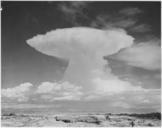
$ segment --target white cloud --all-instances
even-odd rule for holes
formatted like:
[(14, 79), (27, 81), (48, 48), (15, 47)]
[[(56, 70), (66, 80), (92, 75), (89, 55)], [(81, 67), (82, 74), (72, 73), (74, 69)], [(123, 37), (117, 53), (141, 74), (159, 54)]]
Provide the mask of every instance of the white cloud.
[(2, 94), (3, 102), (8, 102), (12, 100), (14, 103), (15, 101), (22, 102), (26, 102), (30, 100), (38, 101), (43, 99), (50, 102), (57, 100), (80, 100), (83, 94), (82, 89), (82, 87), (76, 86), (67, 82), (53, 82), (55, 83), (49, 82), (44, 82), (38, 86), (35, 89), (31, 83), (25, 83), (21, 84), (18, 86), (12, 88), (2, 89)]
[(136, 44), (129, 48), (123, 50), (117, 54), (110, 57), (111, 59), (115, 59), (120, 60), (124, 62), (129, 65), (142, 68), (150, 70), (159, 70), (161, 67), (161, 59), (160, 55), (161, 55), (160, 51), (160, 47), (157, 43), (153, 42), (155, 43), (150, 42), (146, 42), (144, 43), (140, 43)]
[(42, 99), (47, 100), (51, 102), (51, 101), (60, 100), (80, 100), (80, 99), (83, 94), (81, 91), (82, 88), (69, 83), (70, 82), (58, 82), (60, 83), (43, 82), (42, 84), (38, 86), (36, 91), (34, 92), (38, 94), (39, 94)]
[[(61, 57), (69, 59), (75, 55), (76, 54), (77, 55), (80, 53), (90, 56), (96, 53), (97, 54), (107, 55), (112, 54), (117, 52), (121, 49), (127, 47), (128, 47), (133, 44), (133, 40), (134, 38), (126, 34), (126, 32), (122, 29), (104, 30), (91, 28), (85, 27), (73, 27), (75, 28), (71, 28), (57, 29), (53, 31), (49, 32), (44, 35), (38, 35), (28, 40), (27, 41), (28, 44), (33, 47), (37, 50), (45, 54), (53, 56)], [(88, 54), (85, 53), (89, 52), (88, 53)]]
[(138, 90), (132, 90), (132, 89), (128, 91), (119, 92), (115, 94), (115, 93), (112, 95), (109, 94), (111, 93), (104, 91), (106, 92), (101, 93), (95, 92), (87, 94), (88, 95), (84, 97), (84, 100), (89, 101), (87, 102), (94, 101), (103, 101), (103, 102), (108, 104), (108, 106), (115, 109), (119, 109), (120, 107), (120, 110), (124, 109), (128, 111), (129, 110), (134, 110), (136, 111), (141, 109), (142, 108), (147, 109), (145, 110), (150, 109), (160, 111), (161, 96), (160, 92), (162, 91), (159, 89), (146, 89), (142, 88)]
[(18, 102), (23, 102), (28, 101), (28, 96), (26, 95), (29, 95), (31, 87), (34, 86), (30, 83), (25, 83), (21, 84), (18, 86), (11, 88), (3, 89), (1, 90), (2, 96), (2, 98), (6, 98), (14, 100), (16, 99)]
[[(133, 37), (130, 36), (126, 34), (126, 32), (122, 29), (103, 30), (91, 28), (79, 27), (74, 27), (76, 28), (71, 28), (59, 29), (49, 32), (44, 35), (40, 35), (36, 36), (31, 39), (27, 40), (28, 44), (33, 47), (37, 50), (45, 54), (62, 58), (67, 59), (69, 60), (69, 64), (65, 73), (64, 78), (65, 81), (69, 81), (71, 83), (75, 83), (75, 85), (80, 86), (84, 86), (84, 87), (88, 86), (92, 87), (94, 86), (93, 79), (100, 78), (108, 75), (109, 76), (113, 76), (110, 71), (111, 71), (109, 67), (107, 67), (107, 73), (104, 72), (103, 69), (107, 61), (103, 59), (104, 56), (109, 55), (116, 53), (123, 48), (130, 47), (133, 43)], [(93, 72), (95, 71), (96, 73)]]
[[(108, 82), (108, 80), (99, 79), (93, 82), (97, 83), (95, 87), (88, 92), (84, 92), (81, 87), (75, 86), (67, 82), (52, 83), (50, 82), (44, 82), (37, 87), (36, 89), (30, 87), (34, 87), (29, 83), (22, 84), (19, 86), (13, 87), (15, 88), (2, 89), (2, 98), (8, 98), (3, 102), (2, 107), (5, 108), (21, 108), (25, 109), (34, 108), (41, 108), (58, 107), (60, 107), (56, 105), (52, 106), (50, 104), (44, 105), (39, 103), (33, 104), (29, 102), (24, 104), (18, 104), (14, 102), (10, 102), (10, 98), (12, 100), (16, 100), (20, 102), (29, 100), (29, 98), (33, 98), (34, 97), (39, 102), (43, 100), (46, 102), (61, 101), (74, 101), (78, 100), (91, 102), (89, 101), (99, 101), (103, 100), (103, 101), (108, 103), (111, 107), (115, 108), (119, 108), (120, 107), (125, 109), (142, 108), (140, 107), (146, 108), (150, 108), (159, 110), (160, 102), (161, 101), (160, 96), (160, 89), (145, 89), (139, 86), (134, 86), (132, 85), (128, 82), (124, 82), (114, 78), (114, 82), (111, 78)], [(51, 89), (46, 89), (49, 87)], [(48, 91), (43, 91), (43, 90), (47, 90)], [(58, 86), (59, 88), (56, 87)]]
[(128, 81), (124, 81), (117, 78), (107, 79), (97, 78), (93, 80), (93, 81), (95, 85), (96, 93), (103, 94), (107, 93), (105, 94), (110, 95), (115, 94), (131, 91), (139, 91), (143, 89), (141, 86), (134, 86), (130, 83)]
[[(104, 100), (108, 99), (108, 102), (111, 103), (119, 101), (119, 97), (123, 95), (123, 100), (127, 100), (122, 105), (128, 108), (128, 106), (139, 105), (139, 101), (136, 101), (134, 97), (139, 94), (139, 96), (143, 96), (145, 94), (143, 99), (142, 99), (145, 104), (149, 103), (146, 101), (152, 101), (152, 97), (150, 97), (145, 93), (149, 90), (144, 88), (140, 85), (134, 85), (126, 81), (120, 80), (118, 77), (111, 73), (111, 69), (108, 64), (106, 72), (104, 69), (106, 62), (103, 58), (105, 56), (109, 56), (115, 54), (122, 50), (119, 54), (128, 49), (133, 49), (133, 54), (130, 52), (128, 52), (130, 60), (134, 59), (138, 61), (137, 66), (145, 68), (151, 67), (148, 63), (153, 61), (150, 59), (155, 59), (154, 56), (158, 46), (154, 47), (146, 46), (146, 44), (137, 44), (131, 47), (133, 43), (133, 37), (129, 36), (124, 30), (120, 29), (103, 30), (91, 28), (85, 28), (79, 27), (77, 28), (71, 28), (59, 29), (49, 32), (44, 35), (40, 35), (36, 36), (31, 39), (27, 40), (27, 43), (38, 51), (47, 55), (60, 57), (69, 60), (69, 64), (65, 73), (64, 77), (64, 81), (68, 81), (68, 84), (74, 83), (76, 87), (81, 86), (84, 90), (77, 89), (74, 91), (76, 89), (68, 89), (64, 92), (64, 87), (62, 87), (62, 83), (64, 86), (64, 82), (59, 83), (59, 85), (55, 83), (42, 83), (38, 88), (37, 93), (41, 95), (40, 97), (45, 100), (49, 101), (62, 100), (76, 100), (81, 99), (90, 101), (93, 100)], [(160, 102), (157, 97), (157, 101), (153, 102), (153, 105)], [(144, 51), (149, 54), (149, 57), (146, 57)], [(43, 90), (47, 87), (46, 84), (49, 85), (49, 89)], [(121, 104), (117, 103), (114, 105), (117, 106)], [(130, 63), (134, 66), (135, 64)], [(139, 55), (142, 54), (142, 56)], [(146, 60), (146, 62), (143, 61)]]
[(37, 87), (36, 93), (52, 93), (52, 91), (57, 91), (61, 89), (61, 87), (58, 83), (44, 82), (42, 84)]

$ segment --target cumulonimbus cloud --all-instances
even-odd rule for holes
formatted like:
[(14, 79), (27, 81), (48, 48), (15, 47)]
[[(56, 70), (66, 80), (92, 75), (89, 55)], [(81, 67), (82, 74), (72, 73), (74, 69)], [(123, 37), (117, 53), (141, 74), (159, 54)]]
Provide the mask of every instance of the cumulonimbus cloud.
[[(69, 82), (75, 86), (79, 86), (82, 87), (82, 95), (79, 95), (80, 99), (86, 100), (101, 99), (107, 98), (113, 96), (127, 94), (131, 91), (133, 98), (136, 92), (146, 93), (149, 89), (145, 89), (140, 85), (132, 85), (129, 81), (125, 81), (121, 80), (111, 72), (111, 69), (108, 64), (106, 70), (104, 70), (107, 63), (103, 56), (112, 56), (117, 53), (123, 49), (131, 49), (135, 47), (133, 43), (133, 37), (129, 36), (124, 30), (120, 29), (106, 30), (102, 30), (91, 28), (84, 28), (80, 27), (78, 28), (70, 28), (60, 29), (54, 30), (43, 35), (38, 35), (28, 40), (27, 39), (27, 43), (38, 51), (47, 55), (63, 58), (69, 60), (69, 64), (66, 70), (64, 77), (62, 81), (65, 82)], [(41, 97), (42, 99), (51, 100), (71, 100), (73, 97), (55, 97), (51, 93), (53, 89), (54, 85), (48, 87), (52, 89), (43, 90), (43, 85), (38, 88), (39, 92), (43, 91)], [(141, 47), (137, 48), (137, 52), (138, 51), (141, 51)], [(146, 96), (145, 95), (146, 101), (150, 100)], [(88, 85), (90, 87), (88, 91), (86, 90)], [(141, 55), (141, 52), (137, 53)], [(133, 58), (137, 56), (132, 56)], [(148, 63), (150, 62), (148, 58)], [(151, 92), (155, 90), (150, 90)], [(131, 103), (131, 98), (130, 101)]]
[[(128, 35), (125, 31), (121, 29), (103, 30), (91, 28), (79, 27), (74, 27), (76, 28), (71, 28), (59, 29), (49, 32), (44, 35), (38, 35), (34, 37), (31, 39), (27, 40), (27, 42), (30, 46), (43, 53), (47, 55), (63, 58), (69, 60), (69, 64), (65, 73), (64, 78), (65, 81), (70, 81), (70, 82), (79, 86), (91, 86), (95, 85), (93, 79), (106, 77), (112, 75), (111, 73), (105, 74), (103, 70), (104, 66), (108, 62), (103, 59), (104, 56), (111, 55), (116, 53), (120, 50), (124, 48), (129, 47), (133, 44), (133, 40), (134, 38)], [(109, 67), (106, 68), (109, 69)]]

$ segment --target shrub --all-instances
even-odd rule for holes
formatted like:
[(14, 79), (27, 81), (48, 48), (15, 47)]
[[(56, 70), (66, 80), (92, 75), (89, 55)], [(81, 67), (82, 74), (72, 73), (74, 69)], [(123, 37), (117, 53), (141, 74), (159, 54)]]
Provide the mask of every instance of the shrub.
[(1, 116), (16, 116), (16, 114), (14, 113), (5, 113)]
[(153, 124), (149, 123), (148, 122), (148, 126), (155, 126)]
[(156, 112), (158, 113), (154, 113), (140, 114), (130, 114), (130, 116), (133, 116), (141, 118), (152, 119), (157, 119), (161, 120), (161, 113), (160, 113)]

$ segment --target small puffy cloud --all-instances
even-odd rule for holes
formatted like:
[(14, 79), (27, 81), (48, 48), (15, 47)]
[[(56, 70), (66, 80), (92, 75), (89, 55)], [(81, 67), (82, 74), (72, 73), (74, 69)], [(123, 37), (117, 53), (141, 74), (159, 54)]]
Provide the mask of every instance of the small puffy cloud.
[(119, 60), (124, 62), (129, 65), (136, 67), (143, 68), (149, 70), (160, 70), (161, 66), (161, 59), (160, 55), (161, 57), (160, 48), (161, 50), (160, 46), (156, 43), (146, 42), (145, 43), (141, 43), (135, 44), (131, 47), (127, 48), (123, 50), (117, 54), (111, 56), (110, 58), (113, 59)]
[(30, 90), (33, 85), (30, 83), (24, 83), (22, 84), (21, 84), (18, 86), (11, 88), (3, 89), (1, 90), (2, 96), (2, 98), (6, 98), (6, 100), (9, 99), (13, 100), (17, 100), (19, 102), (23, 102), (28, 101), (28, 96), (31, 90)]
[(52, 91), (56, 91), (61, 89), (61, 88), (60, 84), (56, 83), (47, 82), (43, 82), (42, 84), (37, 87), (36, 93), (51, 93)]
[(49, 102), (57, 100), (80, 100), (83, 94), (82, 89), (82, 87), (73, 85), (68, 82), (53, 82), (55, 83), (49, 82), (44, 82), (39, 85), (40, 86), (35, 87), (30, 83), (25, 83), (21, 84), (18, 86), (12, 88), (2, 89), (2, 98), (4, 103), (7, 102), (13, 101), (14, 102), (18, 101), (19, 102), (38, 101), (38, 102), (43, 99)]
[(130, 8), (125, 8), (119, 11), (120, 14), (128, 16), (132, 16), (136, 15), (140, 13), (142, 13), (142, 12), (139, 8), (133, 7), (128, 7)]
[(69, 83), (70, 82), (58, 82), (60, 83), (43, 82), (42, 84), (38, 86), (36, 91), (35, 92), (35, 93), (40, 95), (41, 99), (48, 100), (48, 101), (63, 100), (79, 100), (83, 94), (81, 90), (82, 88)]

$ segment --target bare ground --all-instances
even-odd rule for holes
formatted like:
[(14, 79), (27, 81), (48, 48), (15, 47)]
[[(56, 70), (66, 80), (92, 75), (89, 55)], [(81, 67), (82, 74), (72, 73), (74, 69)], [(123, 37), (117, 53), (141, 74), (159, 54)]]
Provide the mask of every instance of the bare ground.
[(1, 120), (2, 126), (13, 127), (21, 127), (34, 126), (41, 127), (46, 126), (65, 127), (110, 127), (108, 126), (115, 127), (132, 127), (132, 123), (131, 125), (132, 121), (135, 127), (140, 126), (149, 126), (160, 127), (161, 125), (161, 120), (159, 119), (142, 118), (140, 117), (127, 115), (109, 114), (111, 115), (101, 114), (65, 114), (57, 115), (39, 114), (41, 115), (35, 114), (3, 114)]

